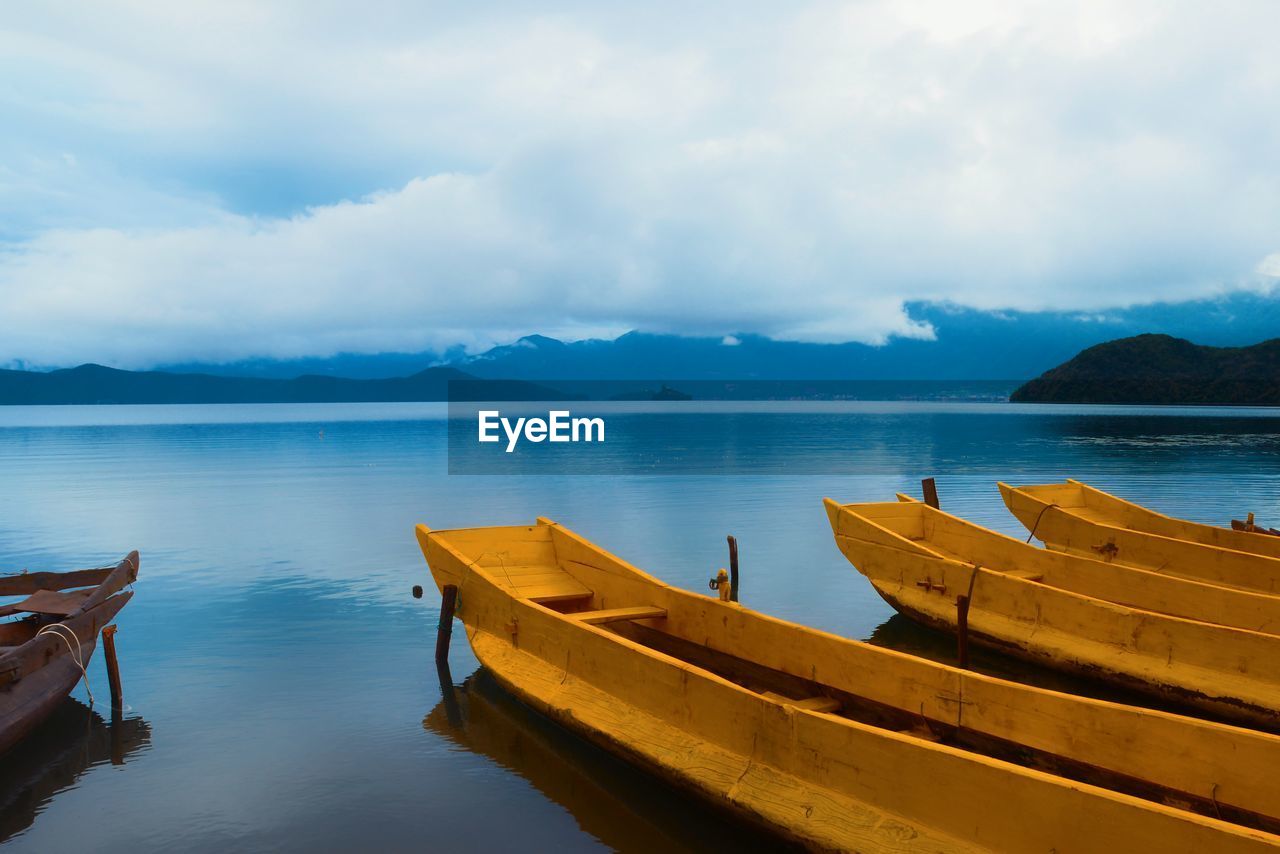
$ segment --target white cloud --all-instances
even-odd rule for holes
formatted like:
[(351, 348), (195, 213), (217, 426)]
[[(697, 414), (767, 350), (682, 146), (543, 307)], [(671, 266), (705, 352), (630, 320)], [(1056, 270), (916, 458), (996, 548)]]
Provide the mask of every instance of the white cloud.
[(469, 12), (374, 0), (358, 7), (320, 3), (98, 4), (73, 16), (33, 6), (11, 11), (0, 37), (0, 73), (17, 82), (0, 101), (8, 133), (0, 149), (0, 361), (150, 363), (157, 361), (489, 345), (532, 332), (577, 337), (630, 328), (721, 335), (734, 329), (813, 341), (933, 335), (905, 314), (904, 300), (941, 300), (984, 309), (1102, 310), (1161, 299), (1193, 298), (1274, 279), (1280, 241), (1280, 57), (1271, 45), (1280, 7), (1260, 1), (1230, 17), (1194, 4), (880, 2), (627, 8), (569, 4), (552, 14), (517, 7)]
[(1258, 264), (1257, 271), (1259, 275), (1272, 279), (1280, 279), (1280, 251), (1267, 256)]

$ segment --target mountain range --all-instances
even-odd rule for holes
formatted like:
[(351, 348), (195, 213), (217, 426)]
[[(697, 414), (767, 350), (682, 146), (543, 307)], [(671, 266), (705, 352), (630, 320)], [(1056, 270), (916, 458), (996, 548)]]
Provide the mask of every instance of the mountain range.
[[(1146, 306), (1097, 316), (1059, 313), (995, 313), (929, 303), (910, 305), (911, 317), (932, 327), (933, 339), (894, 338), (884, 344), (787, 342), (749, 334), (697, 337), (631, 332), (617, 338), (566, 342), (536, 334), (481, 352), (351, 354), (296, 360), (258, 359), (225, 364), (185, 363), (148, 371), (124, 371), (93, 364), (52, 371), (0, 370), (0, 403), (127, 403), (436, 401), (447, 399), (450, 380), (502, 381), (475, 392), (482, 399), (555, 399), (645, 394), (666, 382), (711, 384), (697, 390), (699, 397), (788, 396), (796, 390), (767, 385), (781, 380), (876, 382), (890, 388), (833, 390), (816, 387), (812, 394), (853, 397), (968, 395), (972, 399), (1002, 398), (1022, 380), (1044, 374), (1015, 393), (1016, 400), (1079, 400), (1140, 402), (1262, 402), (1248, 390), (1261, 381), (1280, 388), (1268, 360), (1274, 341), (1241, 350), (1238, 345), (1273, 338), (1280, 325), (1280, 296), (1243, 293), (1220, 299)], [(984, 381), (985, 385), (961, 391), (903, 385), (924, 382)], [(1153, 330), (1194, 335), (1200, 346), (1170, 335), (1138, 335)], [(1187, 381), (1180, 390), (1160, 384), (1170, 371)], [(1203, 385), (1219, 374), (1224, 378), (1216, 387)]]
[(304, 359), (256, 359), (220, 364), (189, 362), (160, 366), (164, 371), (279, 379), (315, 375), (362, 379), (403, 377), (433, 366), (451, 367), (479, 377), (525, 379), (923, 379), (937, 380), (972, 379), (1024, 380), (1034, 377), (1094, 344), (1149, 332), (1164, 333), (1216, 346), (1238, 346), (1273, 337), (1280, 328), (1280, 296), (1247, 292), (1216, 299), (1148, 305), (1094, 314), (1074, 312), (992, 312), (938, 303), (908, 303), (910, 317), (933, 328), (934, 339), (893, 338), (879, 346), (851, 342), (831, 344), (778, 341), (760, 335), (692, 336), (631, 332), (616, 338), (565, 342), (538, 334), (470, 356), (457, 349), (445, 352), (350, 354)]

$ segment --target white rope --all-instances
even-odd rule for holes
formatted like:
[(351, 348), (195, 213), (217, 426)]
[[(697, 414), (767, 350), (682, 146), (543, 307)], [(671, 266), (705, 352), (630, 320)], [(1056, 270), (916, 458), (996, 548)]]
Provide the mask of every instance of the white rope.
[[(47, 633), (55, 635), (63, 640), (73, 660), (81, 671), (87, 694), (89, 699), (90, 707), (95, 703), (88, 679), (86, 667), (83, 659), (81, 643), (75, 633), (65, 625), (60, 623), (56, 623), (41, 628), (37, 633), (37, 637)], [(70, 642), (67, 638), (68, 634), (77, 643), (74, 652)]]

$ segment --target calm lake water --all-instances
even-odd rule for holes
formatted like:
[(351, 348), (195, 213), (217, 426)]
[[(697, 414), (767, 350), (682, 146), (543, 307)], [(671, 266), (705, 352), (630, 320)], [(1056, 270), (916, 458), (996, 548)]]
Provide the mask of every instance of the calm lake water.
[[(725, 559), (725, 534), (741, 541), (744, 605), (831, 631), (948, 656), (951, 642), (902, 623), (836, 551), (819, 499), (891, 500), (896, 490), (918, 494), (920, 477), (936, 474), (944, 508), (1007, 533), (1026, 536), (1001, 503), (993, 481), (1039, 482), (1075, 476), (1172, 514), (1217, 524), (1253, 511), (1264, 524), (1280, 523), (1280, 422), (1277, 411), (1025, 406), (997, 403), (862, 402), (780, 411), (707, 411), (686, 423), (701, 460), (721, 457), (732, 471), (768, 471), (767, 475), (626, 474), (625, 459), (598, 475), (449, 476), (445, 409), (433, 404), (102, 407), (0, 407), (0, 563), (6, 572), (109, 564), (133, 547), (143, 554), (135, 598), (120, 616), (118, 641), (128, 713), (117, 726), (87, 710), (83, 685), (55, 719), (0, 767), (0, 837), (14, 850), (440, 849), (459, 850), (699, 850), (765, 843), (534, 716), (484, 677), (460, 632), (455, 632), (451, 661), (455, 703), (446, 706), (431, 656), (439, 602), (412, 533), (415, 522), (444, 527), (523, 523), (548, 515), (674, 585), (698, 591)], [(100, 710), (109, 703), (101, 658), (88, 671)], [(409, 596), (414, 583), (429, 588), (422, 601)], [(627, 417), (623, 412), (609, 426), (625, 434)]]

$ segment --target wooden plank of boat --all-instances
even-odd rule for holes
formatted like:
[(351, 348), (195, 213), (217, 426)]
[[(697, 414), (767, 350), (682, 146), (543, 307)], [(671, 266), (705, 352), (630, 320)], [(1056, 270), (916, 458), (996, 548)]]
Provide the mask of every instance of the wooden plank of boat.
[[(1273, 735), (1019, 685), (805, 628), (665, 585), (556, 524), (540, 519), (536, 525), (433, 532), (419, 525), (417, 535), (437, 586), (458, 586), (457, 612), (477, 657), (506, 689), (552, 718), (638, 765), (807, 845), (832, 849), (914, 851), (1092, 851), (1101, 849), (1186, 851), (1274, 849), (1280, 838), (1258, 828), (1280, 828), (1280, 782), (1268, 772), (1280, 758), (1280, 739)], [(569, 575), (593, 593), (589, 599), (546, 605), (524, 598), (482, 554), (520, 553)], [(573, 613), (640, 607), (665, 610), (665, 615), (593, 625), (573, 618)], [(806, 699), (825, 710), (806, 709)]]
[[(828, 499), (825, 504), (838, 547), (889, 604), (914, 619), (952, 632), (957, 628), (957, 596), (969, 595), (967, 623), (969, 639), (1048, 666), (1100, 678), (1253, 725), (1280, 729), (1280, 636), (1211, 624), (1130, 607), (997, 570), (1021, 560), (1033, 566), (1047, 577), (1067, 578), (1072, 571), (1086, 572), (1095, 569), (1084, 564), (1055, 563), (1051, 554), (1031, 547), (1012, 557), (977, 537), (974, 531), (948, 524), (946, 514), (922, 504), (893, 503), (841, 505)], [(1167, 602), (1182, 601), (1176, 592), (1148, 591), (1146, 597)], [(1100, 590), (1107, 579), (1100, 571), (1091, 572)], [(997, 568), (988, 568), (981, 558), (990, 558)]]
[[(26, 601), (34, 600), (30, 618), (0, 624), (0, 645), (6, 648), (0, 656), (0, 754), (16, 744), (58, 707), (82, 676), (81, 666), (88, 664), (99, 634), (133, 596), (132, 592), (118, 592), (136, 578), (139, 560), (136, 550), (113, 567), (67, 574), (61, 579), (55, 573), (35, 573), (0, 578), (0, 590), (7, 590), (12, 595), (31, 594)], [(80, 595), (64, 595), (52, 591), (64, 590), (84, 580), (97, 584)], [(65, 618), (41, 612), (51, 606), (58, 610), (70, 610)], [(33, 575), (49, 586), (33, 590), (28, 586)], [(55, 624), (63, 628), (41, 632)], [(41, 596), (41, 590), (51, 591), (51, 596)]]
[(1004, 503), (1033, 535), (1050, 548), (1219, 584), (1280, 594), (1280, 558), (1225, 548), (1140, 530), (1116, 524), (1093, 504), (1095, 491), (1074, 480), (1062, 484), (1016, 487), (1003, 483), (998, 484)]
[(75, 613), (93, 591), (87, 590), (77, 590), (66, 593), (47, 590), (40, 590), (12, 606), (14, 613), (33, 613), (66, 617)]
[(612, 622), (646, 619), (656, 619), (665, 618), (666, 614), (665, 609), (649, 606), (635, 606), (629, 607), (588, 611), (573, 612), (568, 615), (571, 619), (590, 625), (599, 625)]
[[(979, 565), (987, 570), (1048, 585), (1059, 589), (1147, 611), (1280, 636), (1280, 596), (1259, 591), (1231, 588), (1192, 578), (1168, 575), (1129, 565), (1103, 561), (1075, 553), (1041, 549), (931, 507), (923, 513), (920, 535), (915, 537), (916, 527), (903, 528), (897, 513), (884, 524), (893, 530), (895, 524), (920, 546), (939, 557)], [(859, 504), (856, 513), (873, 521), (885, 516), (881, 504)]]
[(63, 573), (53, 572), (17, 573), (0, 577), (0, 596), (27, 595), (43, 590), (60, 590), (79, 587), (93, 587), (103, 583), (119, 565), (109, 567), (72, 571)]

